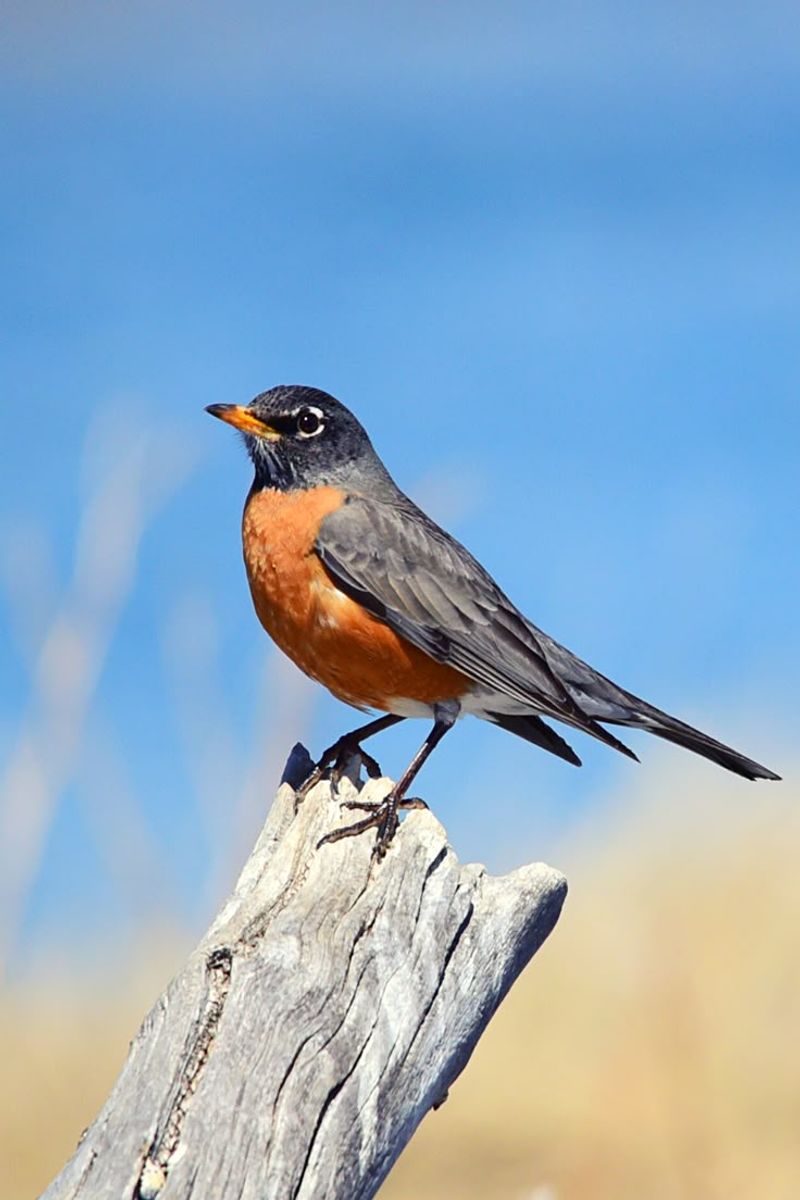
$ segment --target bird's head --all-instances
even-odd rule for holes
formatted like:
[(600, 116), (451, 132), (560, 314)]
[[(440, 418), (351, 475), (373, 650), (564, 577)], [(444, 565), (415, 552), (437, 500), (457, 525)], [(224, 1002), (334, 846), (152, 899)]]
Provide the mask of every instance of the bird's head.
[(247, 405), (217, 404), (208, 406), (206, 411), (236, 428), (242, 435), (254, 465), (256, 487), (274, 487), (282, 490), (305, 489), (326, 485), (339, 486), (351, 485), (363, 477), (385, 477), (386, 473), (362, 425), (348, 409), (331, 395), (315, 388), (293, 385), (280, 385), (260, 394)]

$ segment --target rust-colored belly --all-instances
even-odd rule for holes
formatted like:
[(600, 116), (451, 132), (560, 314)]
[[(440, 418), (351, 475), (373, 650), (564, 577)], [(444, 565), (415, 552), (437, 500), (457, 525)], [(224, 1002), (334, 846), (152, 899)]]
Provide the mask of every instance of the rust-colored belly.
[(269, 488), (251, 495), (243, 517), (244, 557), (253, 600), (259, 620), (278, 646), (308, 675), (323, 684), (340, 699), (358, 707), (391, 711), (393, 699), (413, 700), (426, 705), (462, 696), (472, 685), (459, 671), (438, 663), (399, 636), (336, 588), (313, 549), (321, 520), (340, 506), (344, 497), (338, 489), (325, 487), (308, 492), (281, 492)]

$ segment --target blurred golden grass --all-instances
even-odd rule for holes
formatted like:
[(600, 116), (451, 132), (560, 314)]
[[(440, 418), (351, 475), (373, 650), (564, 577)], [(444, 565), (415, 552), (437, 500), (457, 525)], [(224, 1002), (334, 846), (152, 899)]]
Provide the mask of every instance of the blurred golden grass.
[[(142, 945), (140, 955), (132, 948), (131, 979), (113, 993), (98, 971), (90, 977), (41, 977), (7, 989), (0, 997), (0, 1056), (3, 1085), (0, 1095), (0, 1169), (2, 1173), (2, 1195), (9, 1200), (29, 1200), (40, 1192), (70, 1156), (81, 1133), (97, 1113), (126, 1057), (129, 1041), (160, 988), (168, 981), (169, 971), (141, 965), (152, 961)], [(143, 976), (136, 980), (134, 960)]]
[[(708, 771), (700, 767), (701, 789), (667, 775), (645, 805), (623, 798), (565, 846), (557, 864), (567, 869), (572, 889), (556, 932), (507, 999), (444, 1107), (428, 1117), (380, 1194), (388, 1200), (491, 1199), (534, 1200), (793, 1200), (800, 1192), (800, 871), (800, 807), (790, 786), (730, 789), (722, 777), (715, 796), (707, 793)], [(0, 1099), (0, 1145), (5, 1197), (23, 1200), (36, 1194), (60, 1167), (107, 1093), (141, 1015), (167, 978), (164, 966), (152, 967), (152, 952), (134, 949), (126, 989), (115, 996), (92, 980), (49, 980), (19, 984), (0, 1001), (0, 1049), (4, 1085)]]

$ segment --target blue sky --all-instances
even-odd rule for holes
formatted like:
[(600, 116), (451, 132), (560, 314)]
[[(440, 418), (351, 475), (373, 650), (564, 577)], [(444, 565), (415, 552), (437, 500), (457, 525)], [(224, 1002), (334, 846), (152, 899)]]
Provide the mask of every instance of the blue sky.
[[(280, 731), (325, 745), (352, 720), (348, 710), (274, 672), (264, 701), (259, 688), (268, 648), (251, 612), (239, 556), (238, 520), (250, 473), (236, 440), (201, 411), (210, 402), (242, 401), (277, 382), (303, 382), (330, 390), (358, 412), (395, 477), (470, 546), (532, 619), (623, 684), (768, 762), (792, 741), (791, 701), (800, 663), (797, 629), (800, 417), (800, 42), (794, 5), (699, 3), (685, 4), (442, 5), (184, 4), (12, 4), (0, 53), (3, 158), (0, 401), (5, 428), (0, 515), (5, 587), (0, 614), (0, 756), (13, 764), (27, 723), (40, 727), (32, 663), (70, 586), (76, 547), (100, 544), (94, 525), (80, 540), (82, 513), (101, 489), (112, 550), (116, 515), (144, 495), (142, 543), (117, 580), (120, 597), (63, 782), (53, 787), (42, 830), (18, 834), (32, 861), (16, 928), (52, 940), (70, 923), (108, 931), (137, 916), (135, 881), (124, 895), (113, 849), (127, 825), (172, 876), (176, 919), (198, 922), (231, 870), (230, 824), (250, 829), (259, 803), (229, 819), (225, 788), (237, 791), (276, 717), (278, 689), (294, 688), (298, 724)], [(493, 730), (474, 726), (448, 738), (420, 781), (460, 853), (498, 867), (549, 851), (564, 827), (638, 769), (643, 789), (665, 757), (640, 739), (641, 769), (583, 742), (584, 770), (578, 773)], [(379, 756), (395, 775), (425, 730), (420, 724), (386, 735)], [(98, 796), (97, 747), (114, 747), (108, 803)], [(72, 599), (91, 631), (96, 597)], [(506, 795), (487, 806), (480, 794), (499, 777)], [(122, 778), (131, 796), (128, 817), (117, 811)]]

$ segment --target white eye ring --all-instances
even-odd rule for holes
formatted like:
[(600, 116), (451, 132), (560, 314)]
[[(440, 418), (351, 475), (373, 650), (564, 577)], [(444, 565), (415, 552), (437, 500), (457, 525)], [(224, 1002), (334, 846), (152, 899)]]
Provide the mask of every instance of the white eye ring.
[(307, 406), (300, 410), (296, 415), (298, 435), (302, 438), (307, 439), (316, 436), (321, 433), (324, 428), (324, 415), (321, 409), (313, 406)]

